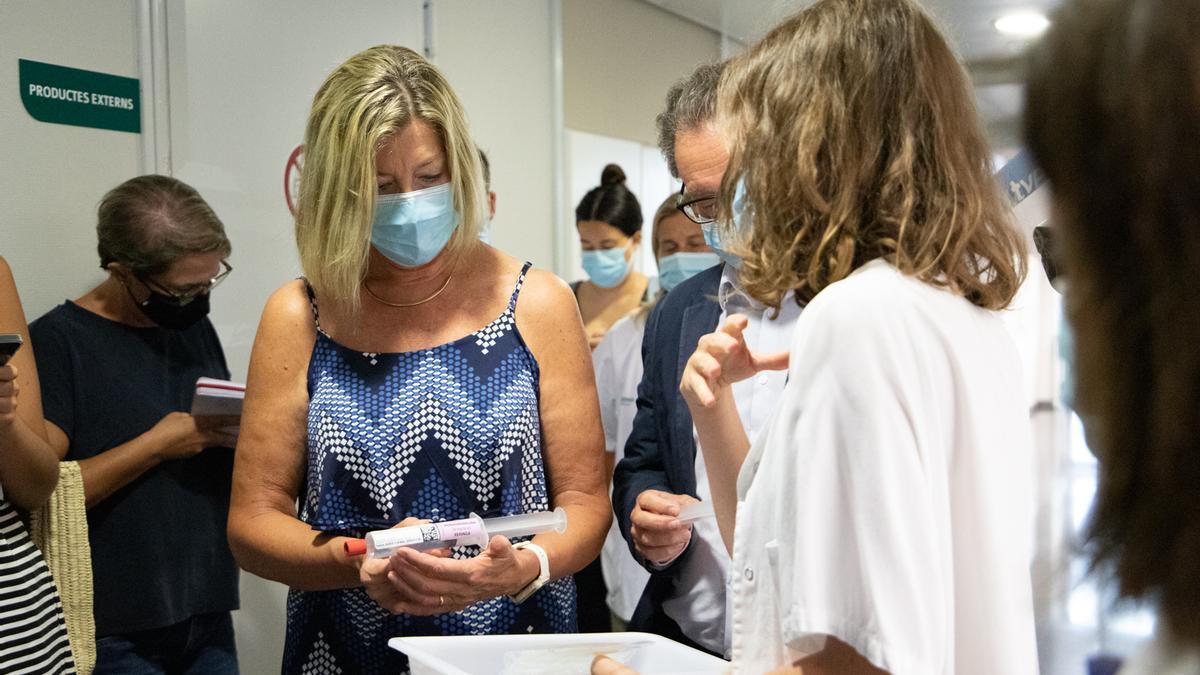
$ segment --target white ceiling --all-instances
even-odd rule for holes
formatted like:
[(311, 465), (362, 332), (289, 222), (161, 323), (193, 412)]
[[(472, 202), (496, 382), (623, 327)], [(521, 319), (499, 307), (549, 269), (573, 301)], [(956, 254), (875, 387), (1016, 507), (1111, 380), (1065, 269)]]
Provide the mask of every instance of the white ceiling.
[[(980, 110), (991, 131), (994, 145), (1011, 146), (1018, 143), (1017, 124), (1022, 104), (1020, 56), (1028, 46), (1028, 42), (1003, 36), (993, 28), (993, 22), (1003, 14), (1024, 10), (1051, 11), (1061, 0), (918, 0), (938, 19), (976, 80)], [(644, 0), (663, 9), (707, 27), (743, 45), (752, 44), (783, 18), (810, 4), (812, 0)]]

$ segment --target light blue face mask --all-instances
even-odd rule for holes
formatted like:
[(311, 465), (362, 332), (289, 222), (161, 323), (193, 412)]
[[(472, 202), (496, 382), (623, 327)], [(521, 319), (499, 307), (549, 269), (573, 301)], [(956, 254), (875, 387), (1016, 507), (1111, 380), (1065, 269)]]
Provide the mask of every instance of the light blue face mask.
[(1061, 322), (1058, 349), (1059, 355), (1064, 365), (1063, 378), (1061, 384), (1061, 400), (1068, 409), (1074, 410), (1075, 400), (1075, 344), (1073, 328), (1063, 315)]
[[(741, 259), (727, 250), (722, 245), (722, 227), (715, 221), (701, 225), (705, 241), (717, 256), (728, 265), (739, 270), (741, 266)], [(732, 222), (729, 229), (736, 233), (744, 232), (745, 224), (743, 220), (747, 207), (747, 201), (744, 180), (739, 178), (732, 204)]]
[(682, 282), (702, 271), (720, 263), (721, 259), (717, 254), (709, 252), (680, 252), (668, 256), (659, 260), (659, 273), (660, 283), (663, 289), (669, 292)]
[(453, 207), (453, 197), (449, 182), (434, 187), (407, 193), (377, 196), (371, 238), (371, 242), (376, 249), (395, 264), (404, 267), (418, 267), (431, 261), (445, 248), (459, 223), (459, 218)]
[(604, 250), (584, 251), (582, 255), (582, 265), (592, 283), (604, 288), (613, 288), (620, 284), (626, 277), (629, 271), (629, 264), (625, 257), (626, 248), (613, 248)]

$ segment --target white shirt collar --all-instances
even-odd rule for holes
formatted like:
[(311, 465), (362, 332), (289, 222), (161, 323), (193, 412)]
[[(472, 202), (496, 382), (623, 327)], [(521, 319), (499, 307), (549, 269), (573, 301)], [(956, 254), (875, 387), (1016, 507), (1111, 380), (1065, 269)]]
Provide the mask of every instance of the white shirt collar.
[[(754, 298), (743, 289), (740, 283), (740, 276), (738, 270), (730, 265), (726, 264), (723, 269), (718, 291), (718, 299), (723, 315), (727, 317), (733, 314), (760, 314), (766, 309), (765, 305)], [(794, 292), (790, 289), (781, 300), (781, 313), (793, 314), (786, 309), (790, 305), (795, 306)]]

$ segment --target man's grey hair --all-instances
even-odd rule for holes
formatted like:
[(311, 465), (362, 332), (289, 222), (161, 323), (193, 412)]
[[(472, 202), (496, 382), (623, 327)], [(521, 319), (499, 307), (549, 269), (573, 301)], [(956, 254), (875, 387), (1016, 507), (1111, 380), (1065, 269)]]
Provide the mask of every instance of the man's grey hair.
[(667, 163), (672, 176), (679, 177), (675, 156), (675, 140), (677, 132), (694, 130), (712, 121), (716, 113), (717, 89), (726, 62), (703, 64), (688, 77), (673, 84), (666, 97), (666, 109), (656, 117), (659, 147)]

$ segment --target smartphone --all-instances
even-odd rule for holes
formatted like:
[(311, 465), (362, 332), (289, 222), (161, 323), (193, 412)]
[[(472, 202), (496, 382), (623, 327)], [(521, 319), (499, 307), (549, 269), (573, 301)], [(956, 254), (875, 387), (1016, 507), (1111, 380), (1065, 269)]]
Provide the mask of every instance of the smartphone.
[(23, 343), (22, 335), (13, 333), (15, 334), (0, 334), (0, 366), (6, 365), (9, 360), (13, 356)]

